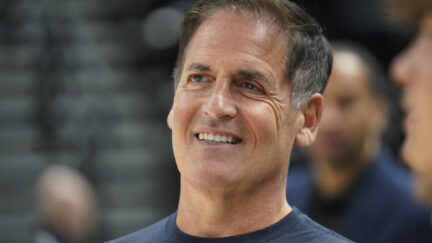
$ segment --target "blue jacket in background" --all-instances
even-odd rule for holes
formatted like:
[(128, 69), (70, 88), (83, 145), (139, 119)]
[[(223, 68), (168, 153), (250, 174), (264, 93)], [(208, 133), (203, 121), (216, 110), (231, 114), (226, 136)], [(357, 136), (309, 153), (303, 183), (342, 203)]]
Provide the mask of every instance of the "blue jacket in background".
[[(398, 243), (419, 243), (421, 242), (432, 243), (432, 228), (430, 220), (430, 212), (420, 206), (413, 198), (411, 187), (411, 181), (408, 172), (398, 166), (393, 157), (387, 152), (382, 151), (376, 159), (360, 178), (352, 192), (350, 192), (346, 208), (341, 217), (340, 228), (335, 230), (340, 234), (359, 243)], [(306, 165), (301, 165), (289, 170), (287, 185), (287, 199), (290, 204), (297, 207), (306, 214), (310, 213), (313, 202), (312, 202), (315, 189), (312, 177)]]

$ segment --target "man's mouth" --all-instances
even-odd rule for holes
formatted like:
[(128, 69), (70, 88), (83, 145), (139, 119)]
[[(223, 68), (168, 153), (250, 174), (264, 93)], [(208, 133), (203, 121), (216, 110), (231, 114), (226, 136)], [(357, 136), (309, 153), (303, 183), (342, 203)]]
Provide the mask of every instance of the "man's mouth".
[(204, 141), (213, 144), (237, 144), (241, 142), (242, 140), (236, 137), (231, 136), (222, 134), (208, 133), (198, 133), (195, 135), (199, 140)]

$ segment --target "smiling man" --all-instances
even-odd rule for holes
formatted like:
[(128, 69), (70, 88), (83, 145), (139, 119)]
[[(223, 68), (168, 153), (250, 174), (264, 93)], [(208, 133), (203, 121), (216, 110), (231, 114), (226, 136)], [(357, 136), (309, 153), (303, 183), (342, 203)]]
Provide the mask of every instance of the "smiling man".
[(432, 98), (431, 94), (432, 90), (432, 1), (428, 0), (386, 0), (395, 16), (399, 17), (406, 22), (412, 24), (417, 27), (417, 33), (415, 37), (408, 48), (400, 54), (394, 61), (391, 69), (392, 75), (395, 80), (402, 88), (403, 92), (402, 101), (402, 105), (406, 112), (406, 119), (404, 125), (406, 134), (406, 138), (404, 142), (402, 154), (404, 159), (412, 170), (415, 176), (414, 187), (417, 197), (432, 208), (432, 151), (431, 147), (432, 141)]
[(291, 149), (295, 141), (300, 146), (309, 146), (314, 140), (323, 105), (323, 93), (331, 68), (331, 51), (319, 25), (301, 9), (291, 2), (280, 0), (200, 0), (186, 15), (181, 26), (182, 32), (178, 58), (174, 74), (176, 90), (172, 107), (167, 120), (171, 129), (174, 154), (181, 177), (181, 189), (178, 211), (170, 216), (149, 227), (112, 242), (307, 242), (348, 242), (345, 238), (315, 223), (295, 208), (291, 208), (285, 197), (286, 180)]

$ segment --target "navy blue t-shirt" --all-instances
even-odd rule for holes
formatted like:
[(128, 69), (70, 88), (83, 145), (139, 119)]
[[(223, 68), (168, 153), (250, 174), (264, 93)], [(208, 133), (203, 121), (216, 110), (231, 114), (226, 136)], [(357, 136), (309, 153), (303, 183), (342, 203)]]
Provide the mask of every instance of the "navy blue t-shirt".
[(236, 236), (216, 238), (204, 238), (192, 236), (182, 232), (176, 225), (176, 213), (146, 228), (120, 238), (107, 243), (197, 243), (245, 243), (266, 242), (277, 243), (281, 242), (300, 243), (316, 242), (325, 243), (332, 243), (353, 242), (318, 224), (302, 213), (298, 209), (294, 208), (289, 214), (276, 223), (266, 228), (253, 232)]

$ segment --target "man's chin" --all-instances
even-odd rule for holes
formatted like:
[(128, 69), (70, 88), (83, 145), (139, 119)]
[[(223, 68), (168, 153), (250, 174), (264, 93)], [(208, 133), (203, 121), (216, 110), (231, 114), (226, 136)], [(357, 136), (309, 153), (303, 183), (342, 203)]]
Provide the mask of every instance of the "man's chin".
[(414, 173), (419, 173), (417, 172), (423, 173), (424, 166), (422, 166), (424, 162), (423, 163), (422, 155), (425, 151), (420, 151), (419, 147), (414, 145), (412, 138), (408, 135), (405, 140), (402, 146), (401, 155), (402, 158), (405, 163)]
[(192, 183), (195, 188), (200, 188), (200, 190), (211, 191), (224, 191), (229, 190), (233, 188), (239, 184), (239, 180), (235, 174), (231, 172), (227, 171), (217, 170), (197, 170), (187, 176), (189, 182)]
[(317, 151), (315, 154), (317, 155), (319, 159), (324, 159), (331, 162), (334, 161), (334, 163), (339, 163), (339, 161), (343, 161), (346, 156), (345, 153), (346, 150), (340, 146), (338, 147), (336, 147), (321, 149), (321, 151)]
[(410, 168), (414, 170), (414, 171), (418, 169), (416, 165), (416, 159), (415, 155), (417, 151), (415, 146), (413, 146), (412, 138), (413, 137), (409, 135), (411, 134), (407, 134), (404, 141), (402, 145), (401, 156), (403, 160)]
[(328, 154), (324, 154), (318, 155), (319, 157), (318, 161), (324, 161), (335, 170), (342, 170), (348, 166), (349, 166), (349, 163), (346, 161), (349, 161), (346, 157), (342, 156), (341, 157), (342, 153), (326, 153)]
[(318, 150), (313, 151), (314, 156), (318, 159), (316, 160), (320, 160), (331, 161), (329, 162), (335, 161), (337, 164), (337, 161), (342, 161), (344, 156), (344, 149), (343, 149), (339, 147), (334, 147), (328, 148), (330, 147), (324, 148), (322, 147)]
[(415, 174), (414, 181), (413, 185), (414, 187), (415, 196), (421, 203), (432, 209), (432, 178), (427, 177), (424, 175)]

